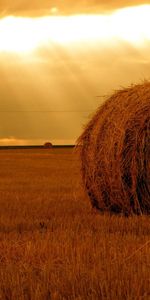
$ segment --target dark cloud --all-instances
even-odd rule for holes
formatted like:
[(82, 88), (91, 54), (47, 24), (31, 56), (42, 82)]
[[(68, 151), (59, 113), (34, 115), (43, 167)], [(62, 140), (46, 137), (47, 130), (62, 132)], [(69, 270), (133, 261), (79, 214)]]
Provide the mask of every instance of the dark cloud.
[(19, 1), (21, 0), (1, 0), (0, 3), (0, 16), (3, 17), (3, 16), (13, 14), (13, 15), (36, 16), (37, 16), (54, 13), (56, 11), (51, 9), (56, 6), (58, 9), (58, 13), (62, 14), (83, 13), (91, 13), (108, 12), (114, 9), (120, 8), (128, 6), (131, 6), (143, 4), (149, 4), (150, 0), (145, 0), (144, 3), (140, 0), (122, 0), (124, 1), (116, 0), (118, 1), (112, 0), (105, 1), (101, 0), (76, 0), (78, 1), (70, 0), (63, 0), (65, 1), (59, 0), (25, 0)]

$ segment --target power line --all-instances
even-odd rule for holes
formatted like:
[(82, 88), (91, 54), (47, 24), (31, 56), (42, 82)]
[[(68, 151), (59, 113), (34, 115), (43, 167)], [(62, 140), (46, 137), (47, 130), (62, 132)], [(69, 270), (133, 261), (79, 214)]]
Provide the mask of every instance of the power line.
[(72, 110), (65, 110), (61, 111), (55, 110), (57, 111), (47, 110), (2, 110), (4, 111), (0, 111), (0, 113), (88, 113), (94, 111), (92, 110), (87, 110), (83, 111), (79, 110), (74, 111)]

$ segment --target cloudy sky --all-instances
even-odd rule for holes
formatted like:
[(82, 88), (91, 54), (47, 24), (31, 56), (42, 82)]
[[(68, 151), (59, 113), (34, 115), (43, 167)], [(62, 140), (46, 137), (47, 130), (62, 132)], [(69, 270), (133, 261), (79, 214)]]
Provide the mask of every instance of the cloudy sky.
[(99, 105), (104, 101), (105, 97), (115, 90), (150, 78), (150, 1), (119, 1), (110, 0), (106, 2), (99, 0), (84, 0), (80, 1), (68, 0), (60, 0), (22, 1), (0, 0), (0, 7), (0, 121), (0, 145), (21, 144), (40, 144), (50, 140), (55, 144), (73, 144), (82, 131), (84, 125)]
[(1, 0), (0, 2), (0, 6), (1, 14), (4, 15), (12, 14), (15, 15), (38, 16), (45, 14), (47, 15), (55, 10), (52, 9), (56, 6), (59, 11), (60, 14), (64, 14), (64, 15), (68, 14), (81, 13), (99, 13), (108, 12), (116, 9), (121, 8), (146, 4), (149, 4), (149, 1), (133, 0), (109, 0), (105, 1), (101, 0), (60, 0), (21, 0), (23, 1), (17, 0)]

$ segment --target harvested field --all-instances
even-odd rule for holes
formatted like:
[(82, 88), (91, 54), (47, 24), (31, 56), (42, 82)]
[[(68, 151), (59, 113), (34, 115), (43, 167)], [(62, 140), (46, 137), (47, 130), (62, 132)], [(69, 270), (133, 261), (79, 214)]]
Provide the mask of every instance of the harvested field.
[(150, 224), (148, 216), (137, 216), (129, 217), (117, 216), (106, 214), (99, 214), (92, 210), (89, 202), (82, 188), (80, 173), (80, 166), (78, 158), (72, 149), (53, 149), (0, 150), (0, 159), (1, 163), (0, 172), (0, 300), (63, 300), (114, 300), (131, 300), (135, 299), (142, 300), (150, 300)]
[(144, 82), (143, 84), (133, 85), (131, 87), (117, 91), (110, 97), (105, 102), (97, 111), (86, 127), (78, 141), (80, 151), (81, 169), (84, 186), (93, 206), (102, 211), (109, 211), (117, 213), (122, 213), (126, 215), (137, 214), (150, 214), (150, 82)]

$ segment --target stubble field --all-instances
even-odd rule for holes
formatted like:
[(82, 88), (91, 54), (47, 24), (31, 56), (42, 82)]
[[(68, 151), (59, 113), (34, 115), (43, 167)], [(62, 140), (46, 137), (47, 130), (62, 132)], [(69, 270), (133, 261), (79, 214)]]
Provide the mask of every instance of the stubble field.
[(101, 215), (91, 210), (91, 206), (82, 188), (80, 174), (80, 167), (77, 155), (69, 148), (52, 149), (0, 150), (0, 300), (85, 300), (150, 300), (150, 224), (148, 216), (130, 217)]

